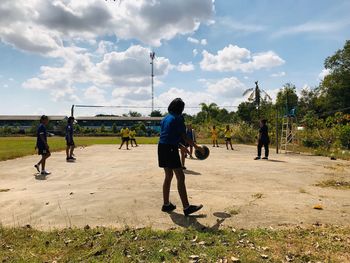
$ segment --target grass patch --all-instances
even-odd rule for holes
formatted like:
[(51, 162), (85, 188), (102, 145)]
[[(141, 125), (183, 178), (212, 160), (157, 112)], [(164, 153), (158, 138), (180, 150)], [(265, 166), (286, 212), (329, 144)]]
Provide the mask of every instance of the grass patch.
[[(0, 137), (0, 161), (22, 157), (28, 155), (37, 154), (34, 148), (36, 143), (36, 138), (32, 137)], [(75, 137), (75, 142), (77, 147), (82, 146), (88, 146), (98, 144), (120, 144), (121, 140), (119, 137)], [(48, 140), (51, 152), (64, 150), (66, 146), (65, 143), (65, 139), (62, 137), (49, 137)], [(158, 137), (138, 137), (136, 141), (140, 144), (154, 144), (158, 142)]]
[(316, 186), (325, 188), (328, 187), (336, 189), (340, 189), (345, 190), (350, 189), (350, 182), (337, 180), (331, 179), (329, 180), (327, 180), (317, 183)]
[(240, 211), (239, 209), (232, 209), (234, 208), (230, 209), (229, 208), (228, 212), (231, 216), (236, 215), (237, 215), (241, 212)]
[(316, 227), (309, 229), (296, 228), (285, 230), (273, 230), (259, 229), (230, 231), (229, 229), (217, 231), (197, 231), (193, 229), (161, 231), (149, 229), (127, 229), (118, 231), (110, 228), (78, 229), (55, 230), (50, 232), (43, 232), (28, 228), (0, 228), (0, 261), (5, 262), (124, 262), (188, 262), (192, 259), (196, 262), (225, 262), (225, 259), (238, 258), (242, 262), (336, 262), (350, 262), (350, 228), (330, 227)]

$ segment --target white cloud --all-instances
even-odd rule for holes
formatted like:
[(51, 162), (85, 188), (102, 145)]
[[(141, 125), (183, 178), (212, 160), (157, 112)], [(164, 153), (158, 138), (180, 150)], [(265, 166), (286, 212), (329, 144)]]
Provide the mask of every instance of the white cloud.
[(195, 68), (193, 64), (191, 63), (193, 62), (189, 62), (184, 64), (180, 62), (178, 66), (176, 66), (176, 69), (181, 72), (189, 72), (194, 70)]
[(84, 97), (89, 100), (95, 102), (99, 103), (103, 103), (106, 101), (105, 97), (105, 93), (106, 93), (104, 89), (99, 88), (95, 86), (90, 86), (92, 87), (87, 88), (84, 93)]
[(234, 77), (229, 77), (231, 78), (225, 78), (212, 82), (208, 81), (207, 84), (207, 91), (215, 96), (221, 96), (227, 98), (231, 98), (242, 97), (243, 92), (246, 88), (245, 86), (238, 78)]
[(206, 39), (202, 39), (200, 43), (202, 44), (200, 45), (207, 45), (207, 43), (208, 43)]
[(194, 57), (198, 55), (198, 50), (197, 49), (193, 49), (192, 52)]
[(311, 21), (309, 22), (303, 23), (301, 24), (283, 28), (272, 35), (274, 37), (281, 37), (291, 35), (307, 33), (309, 34), (312, 33), (332, 33), (348, 27), (350, 23), (349, 21), (341, 21), (329, 22)]
[(216, 55), (212, 54), (205, 50), (202, 52), (203, 58), (200, 65), (203, 70), (210, 71), (218, 71), (223, 72), (236, 71), (249, 72), (265, 68), (270, 68), (282, 65), (286, 62), (272, 51), (270, 51), (252, 54), (248, 49), (235, 46), (230, 44), (230, 45), (218, 51)]
[(188, 37), (187, 40), (189, 42), (194, 44), (207, 45), (207, 40), (205, 39), (197, 39), (192, 37)]
[[(96, 63), (91, 60), (92, 55), (88, 52), (78, 53), (71, 50), (64, 50), (69, 53), (64, 57), (64, 62), (62, 66), (52, 67), (41, 67), (41, 73), (37, 76), (27, 80), (22, 84), (24, 88), (42, 90), (49, 90), (54, 100), (57, 100), (64, 97), (63, 95), (65, 92), (70, 99), (77, 99), (73, 95), (76, 90), (75, 86), (78, 84), (87, 84), (93, 86), (99, 87), (144, 87), (150, 85), (150, 78), (149, 49), (136, 45), (128, 48), (127, 50), (119, 52), (113, 51), (104, 55), (101, 61)], [(170, 61), (163, 57), (157, 57), (154, 63), (155, 75), (159, 77), (163, 76), (167, 73), (171, 66)], [(155, 85), (160, 85), (156, 77)]]
[(273, 73), (269, 76), (273, 77), (278, 78), (276, 77), (281, 77), (286, 76), (286, 74), (283, 70), (282, 72)]
[(20, 50), (47, 55), (54, 51), (63, 47), (63, 43), (81, 39), (92, 41), (98, 37), (114, 34), (120, 39), (136, 39), (148, 45), (160, 46), (162, 40), (169, 40), (180, 34), (189, 34), (197, 30), (200, 24), (209, 22), (214, 12), (214, 4), (212, 0), (189, 0), (167, 1), (154, 0), (122, 1), (119, 5), (113, 1), (90, 0), (82, 1), (65, 0), (59, 1), (35, 0), (1, 0), (0, 5), (0, 38), (2, 42), (12, 45)]
[(320, 81), (324, 81), (323, 80), (326, 76), (330, 74), (330, 70), (328, 69), (324, 69), (319, 73), (318, 78)]
[(216, 26), (221, 28), (225, 28), (227, 30), (229, 29), (236, 32), (251, 33), (261, 32), (266, 30), (267, 28), (266, 26), (259, 24), (252, 24), (248, 22), (239, 22), (234, 20), (230, 17), (218, 17), (216, 20)]

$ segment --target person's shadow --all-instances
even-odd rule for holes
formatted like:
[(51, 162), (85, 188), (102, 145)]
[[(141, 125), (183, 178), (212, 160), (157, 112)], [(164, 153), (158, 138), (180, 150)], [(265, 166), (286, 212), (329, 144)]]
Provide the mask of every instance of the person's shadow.
[(39, 174), (35, 174), (35, 179), (38, 180), (46, 180), (46, 175), (45, 175), (38, 173)]
[(228, 218), (232, 216), (228, 214), (223, 212), (218, 212), (214, 213), (214, 216), (218, 217), (215, 224), (212, 226), (206, 226), (200, 223), (197, 219), (200, 218), (205, 218), (208, 216), (204, 214), (196, 215), (185, 216), (176, 212), (173, 212), (169, 214), (172, 221), (177, 225), (186, 228), (192, 227), (198, 231), (215, 231), (219, 230), (220, 225)]
[(185, 174), (194, 175), (201, 175), (201, 173), (193, 171), (194, 170), (183, 170)]

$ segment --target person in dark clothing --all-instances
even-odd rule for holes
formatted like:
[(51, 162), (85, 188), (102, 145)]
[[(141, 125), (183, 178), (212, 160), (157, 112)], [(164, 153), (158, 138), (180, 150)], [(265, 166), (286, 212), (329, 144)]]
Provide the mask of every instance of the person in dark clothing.
[(261, 158), (261, 154), (262, 148), (263, 146), (265, 150), (265, 157), (262, 158), (267, 160), (269, 155), (269, 145), (270, 141), (268, 133), (267, 119), (264, 119), (260, 121), (260, 125), (258, 141), (257, 149), (258, 151), (258, 156), (254, 159), (256, 160), (260, 160)]
[[(49, 119), (46, 115), (42, 115), (40, 119), (40, 123), (37, 130), (37, 139), (35, 149), (39, 150), (38, 151), (38, 154), (41, 155), (41, 159), (38, 163), (34, 165), (35, 168), (40, 174), (45, 176), (50, 174), (51, 173), (45, 170), (46, 161), (51, 155), (47, 141), (47, 131), (46, 126), (48, 125)], [(40, 164), (41, 166), (41, 172), (40, 169)]]
[(202, 152), (204, 151), (202, 147), (199, 146), (186, 136), (186, 128), (184, 123), (184, 119), (182, 115), (185, 105), (181, 98), (177, 98), (172, 101), (169, 106), (168, 109), (169, 114), (162, 119), (161, 124), (161, 129), (158, 147), (158, 159), (159, 167), (163, 168), (165, 173), (165, 177), (163, 185), (163, 199), (164, 203), (161, 210), (169, 213), (176, 209), (176, 206), (171, 203), (169, 199), (171, 183), (174, 173), (177, 179), (177, 187), (183, 207), (183, 211), (186, 216), (198, 211), (204, 206), (200, 205), (190, 205), (189, 202), (185, 182), (185, 176), (179, 154), (179, 144), (182, 140)]
[(73, 139), (74, 127), (73, 129), (74, 121), (74, 117), (69, 117), (67, 122), (66, 131), (66, 137), (65, 135), (66, 143), (66, 159), (68, 162), (70, 161), (74, 161), (77, 159), (73, 157), (74, 153), (75, 144)]

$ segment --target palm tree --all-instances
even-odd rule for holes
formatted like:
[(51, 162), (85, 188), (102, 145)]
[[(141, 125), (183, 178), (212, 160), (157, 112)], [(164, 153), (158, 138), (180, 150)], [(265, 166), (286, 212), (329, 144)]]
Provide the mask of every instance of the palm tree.
[(214, 114), (214, 113), (218, 111), (218, 107), (216, 103), (212, 103), (208, 104), (204, 103), (200, 103), (201, 109), (201, 111), (206, 113), (206, 118), (207, 122), (210, 121)]
[(264, 90), (259, 88), (258, 83), (258, 81), (255, 82), (256, 87), (254, 88), (250, 88), (244, 91), (243, 96), (246, 96), (249, 92), (250, 94), (248, 98), (249, 101), (253, 101), (259, 112), (261, 101), (261, 97), (262, 93), (264, 96), (263, 100), (269, 100), (271, 101), (272, 99), (268, 93)]

